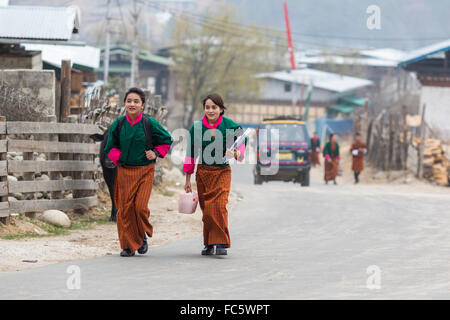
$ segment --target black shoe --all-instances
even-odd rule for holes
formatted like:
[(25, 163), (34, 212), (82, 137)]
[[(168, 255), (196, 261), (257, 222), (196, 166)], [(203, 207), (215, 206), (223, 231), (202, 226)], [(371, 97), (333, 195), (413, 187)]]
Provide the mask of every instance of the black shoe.
[(214, 253), (214, 246), (210, 245), (208, 245), (202, 250), (201, 254), (204, 255), (213, 255)]
[(135, 254), (135, 252), (131, 252), (131, 250), (129, 249), (124, 249), (120, 254), (120, 256), (124, 257), (128, 257), (136, 255)]
[(334, 185), (337, 185), (337, 183), (338, 182), (334, 181)]
[(148, 240), (144, 239), (143, 244), (138, 250), (139, 255), (140, 254), (144, 254), (147, 253), (148, 249), (148, 246), (147, 241)]
[(219, 255), (227, 255), (227, 250), (226, 248), (217, 246), (216, 249), (216, 253), (214, 254)]

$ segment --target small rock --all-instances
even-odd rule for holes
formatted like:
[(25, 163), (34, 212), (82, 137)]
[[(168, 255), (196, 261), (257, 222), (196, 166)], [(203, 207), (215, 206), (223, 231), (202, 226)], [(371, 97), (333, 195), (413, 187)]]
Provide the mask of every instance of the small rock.
[(17, 182), (18, 180), (19, 179), (14, 176), (8, 175), (7, 179), (9, 183), (10, 182)]
[(70, 227), (71, 223), (69, 218), (64, 212), (57, 210), (48, 210), (43, 212), (43, 214), (38, 218), (41, 220), (48, 223), (55, 225), (66, 227)]
[(36, 193), (37, 200), (38, 199), (40, 199), (44, 198), (44, 194), (40, 192)]
[(49, 181), (50, 179), (48, 175), (44, 174), (43, 173), (40, 177), (36, 178), (36, 180), (41, 181)]
[(9, 198), (8, 196), (8, 202), (16, 202), (20, 200), (18, 200), (14, 197), (10, 196)]
[(24, 198), (22, 193), (13, 193), (12, 196), (18, 200), (23, 200)]

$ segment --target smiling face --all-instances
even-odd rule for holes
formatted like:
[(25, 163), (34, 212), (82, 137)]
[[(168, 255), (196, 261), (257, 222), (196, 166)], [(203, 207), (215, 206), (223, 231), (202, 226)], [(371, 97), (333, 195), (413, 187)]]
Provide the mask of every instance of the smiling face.
[(220, 116), (221, 111), (222, 113), (222, 109), (217, 105), (210, 99), (209, 99), (205, 101), (204, 111), (207, 118), (210, 123), (215, 123), (218, 119)]
[(130, 93), (126, 98), (125, 103), (125, 107), (129, 116), (132, 118), (136, 117), (143, 111), (144, 107), (143, 103), (139, 95), (135, 93)]

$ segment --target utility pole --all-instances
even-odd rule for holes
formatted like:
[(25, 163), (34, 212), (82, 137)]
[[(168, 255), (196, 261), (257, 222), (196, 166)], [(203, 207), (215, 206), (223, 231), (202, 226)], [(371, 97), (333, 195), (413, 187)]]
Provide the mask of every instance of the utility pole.
[(110, 14), (111, 8), (111, 0), (107, 0), (107, 6), (106, 27), (106, 39), (104, 57), (104, 82), (106, 86), (108, 83), (109, 72), (110, 54), (110, 39), (111, 29), (110, 31), (111, 25), (110, 26), (111, 18)]
[(130, 86), (132, 87), (136, 86), (137, 80), (139, 76), (138, 73), (138, 45), (139, 31), (138, 26), (139, 28), (139, 23), (140, 10), (138, 10), (137, 5), (137, 0), (133, 0), (133, 10), (131, 13), (133, 26), (134, 28), (134, 35), (132, 47), (131, 68)]

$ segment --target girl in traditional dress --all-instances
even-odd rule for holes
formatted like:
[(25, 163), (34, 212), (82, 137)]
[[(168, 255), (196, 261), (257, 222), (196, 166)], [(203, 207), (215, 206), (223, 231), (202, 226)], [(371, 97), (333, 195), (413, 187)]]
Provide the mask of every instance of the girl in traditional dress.
[(338, 171), (340, 158), (339, 145), (336, 141), (336, 137), (335, 133), (330, 135), (330, 140), (325, 146), (323, 150), (323, 155), (325, 159), (325, 163), (324, 167), (325, 169), (325, 173), (324, 178), (327, 185), (329, 181), (333, 181), (337, 185), (336, 178), (337, 174), (338, 176)]
[(230, 237), (228, 227), (228, 213), (226, 207), (230, 190), (231, 178), (231, 170), (229, 164), (221, 159), (225, 156), (229, 159), (234, 158), (240, 162), (244, 159), (246, 140), (238, 149), (229, 150), (236, 138), (243, 133), (242, 127), (231, 120), (223, 116), (226, 108), (220, 94), (210, 94), (203, 100), (204, 114), (203, 119), (194, 123), (189, 132), (189, 139), (187, 143), (187, 152), (183, 168), (186, 175), (185, 191), (188, 193), (192, 192), (191, 177), (194, 171), (197, 157), (199, 157), (196, 175), (196, 182), (200, 205), (203, 215), (203, 238), (205, 247), (202, 251), (202, 255), (213, 255), (215, 247), (215, 255), (226, 255), (230, 244)]
[[(108, 139), (104, 151), (113, 162), (118, 166), (114, 188), (114, 200), (118, 209), (117, 216), (117, 225), (120, 245), (123, 250), (120, 255), (125, 257), (134, 256), (137, 249), (140, 254), (145, 254), (148, 249), (146, 235), (152, 238), (153, 228), (149, 221), (150, 212), (148, 205), (152, 189), (156, 158), (164, 158), (170, 148), (173, 141), (170, 134), (152, 117), (142, 114), (145, 104), (145, 94), (141, 89), (131, 88), (126, 94), (124, 99), (127, 116), (116, 119), (110, 127)], [(147, 116), (148, 120), (143, 118)]]
[(314, 132), (313, 137), (312, 139), (311, 137), (311, 151), (312, 149), (311, 156), (312, 158), (311, 161), (314, 168), (316, 165), (320, 165), (319, 155), (320, 155), (321, 148), (321, 144), (320, 140), (317, 135), (317, 132)]
[(363, 171), (364, 167), (364, 156), (367, 152), (367, 145), (361, 141), (361, 135), (358, 133), (356, 133), (355, 138), (355, 142), (353, 142), (350, 148), (350, 151), (352, 155), (352, 169), (354, 173), (355, 184), (359, 183), (359, 176), (362, 171)]

